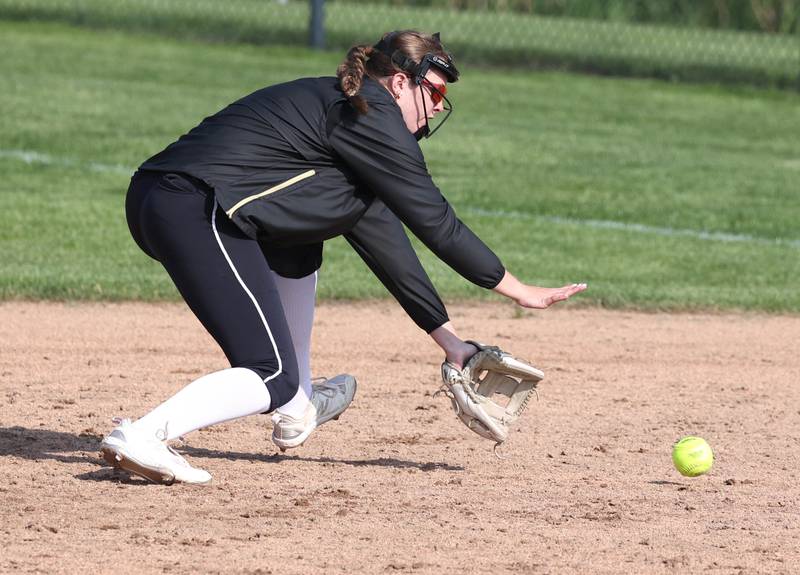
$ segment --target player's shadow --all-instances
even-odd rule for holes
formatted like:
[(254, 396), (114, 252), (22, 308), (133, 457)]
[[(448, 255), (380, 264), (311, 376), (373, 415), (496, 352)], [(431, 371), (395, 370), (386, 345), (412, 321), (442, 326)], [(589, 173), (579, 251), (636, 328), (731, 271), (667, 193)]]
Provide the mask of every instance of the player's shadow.
[(350, 459), (320, 456), (315, 457), (305, 456), (296, 453), (249, 453), (229, 451), (222, 451), (186, 446), (179, 450), (188, 456), (195, 457), (219, 458), (233, 460), (245, 460), (278, 463), (285, 461), (300, 461), (313, 463), (338, 464), (359, 467), (387, 467), (403, 469), (413, 468), (422, 471), (444, 470), (449, 471), (464, 471), (463, 467), (440, 462), (420, 462), (388, 457), (364, 459)]
[[(12, 456), (36, 461), (53, 460), (64, 463), (87, 463), (96, 465), (102, 469), (76, 475), (78, 479), (96, 481), (121, 480), (119, 475), (106, 465), (99, 456), (99, 446), (103, 436), (92, 433), (77, 434), (40, 428), (29, 428), (18, 426), (0, 427), (0, 458)], [(463, 467), (436, 462), (418, 462), (394, 458), (360, 459), (339, 459), (332, 457), (306, 457), (294, 454), (286, 455), (275, 453), (249, 453), (213, 450), (189, 446), (183, 446), (178, 450), (190, 457), (201, 457), (234, 460), (248, 460), (274, 464), (286, 461), (303, 461), (315, 463), (340, 464), (360, 467), (379, 466), (405, 469), (414, 468), (423, 471), (443, 470), (452, 471), (463, 471)]]
[(101, 468), (90, 472), (75, 475), (77, 479), (99, 481), (113, 481), (132, 484), (142, 484), (137, 479), (115, 472), (111, 467), (105, 467), (98, 455), (101, 436), (93, 433), (76, 434), (40, 428), (28, 428), (17, 426), (0, 427), (0, 463), (4, 457), (22, 458), (34, 461), (52, 460), (70, 464), (90, 464)]
[(51, 430), (42, 428), (28, 428), (16, 426), (10, 427), (0, 427), (0, 457), (11, 456), (34, 460), (54, 460), (65, 463), (82, 463), (92, 459), (89, 454), (99, 452), (99, 446), (102, 436), (89, 433), (76, 434)]

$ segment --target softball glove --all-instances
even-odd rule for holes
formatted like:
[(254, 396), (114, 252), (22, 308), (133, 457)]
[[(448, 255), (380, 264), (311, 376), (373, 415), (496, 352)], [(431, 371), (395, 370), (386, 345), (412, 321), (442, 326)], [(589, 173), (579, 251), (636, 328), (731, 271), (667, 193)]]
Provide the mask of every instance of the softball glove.
[(450, 399), (456, 415), (468, 428), (482, 437), (495, 441), (495, 448), (507, 440), (510, 427), (525, 409), (532, 395), (536, 394), (537, 383), (544, 378), (544, 373), (494, 346), (488, 346), (472, 341), (467, 341), (480, 350), (460, 369), (446, 361), (442, 364), (443, 385), (437, 393), (443, 393)]

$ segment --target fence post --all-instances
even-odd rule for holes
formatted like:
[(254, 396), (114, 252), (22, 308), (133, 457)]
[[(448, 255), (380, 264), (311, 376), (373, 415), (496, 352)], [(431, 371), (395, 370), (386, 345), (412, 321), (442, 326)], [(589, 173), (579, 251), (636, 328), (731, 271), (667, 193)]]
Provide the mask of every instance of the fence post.
[(312, 48), (321, 50), (325, 48), (324, 25), (324, 0), (309, 0), (311, 5), (310, 22), (309, 26), (310, 38), (310, 44)]

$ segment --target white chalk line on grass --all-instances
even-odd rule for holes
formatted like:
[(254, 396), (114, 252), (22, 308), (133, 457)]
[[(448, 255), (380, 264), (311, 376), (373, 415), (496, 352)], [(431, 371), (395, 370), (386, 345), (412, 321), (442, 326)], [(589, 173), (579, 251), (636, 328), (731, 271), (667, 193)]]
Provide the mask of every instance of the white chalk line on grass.
[(67, 158), (60, 158), (44, 153), (33, 151), (8, 149), (4, 150), (0, 150), (0, 158), (5, 158), (18, 160), (27, 164), (39, 164), (57, 166), (80, 168), (99, 173), (114, 173), (132, 175), (135, 169), (123, 165), (107, 164), (95, 162), (84, 162)]
[(489, 210), (478, 208), (467, 208), (463, 211), (476, 215), (506, 219), (514, 219), (600, 229), (605, 229), (671, 237), (686, 237), (694, 239), (709, 241), (750, 243), (774, 246), (785, 246), (800, 248), (800, 240), (762, 238), (746, 234), (739, 234), (698, 230), (651, 226), (642, 224), (604, 220), (585, 219), (529, 214), (524, 212), (500, 210)]
[[(460, 210), (473, 215), (509, 220), (513, 219), (590, 228), (629, 232), (670, 237), (684, 237), (707, 241), (749, 243), (773, 246), (787, 246), (800, 249), (800, 240), (763, 238), (751, 235), (654, 226), (609, 220), (583, 219), (541, 215), (509, 210), (491, 210), (467, 207)], [(136, 168), (119, 165), (94, 162), (82, 162), (67, 158), (60, 158), (34, 151), (0, 149), (0, 158), (14, 159), (30, 164), (40, 164), (84, 168), (94, 172), (132, 175)]]

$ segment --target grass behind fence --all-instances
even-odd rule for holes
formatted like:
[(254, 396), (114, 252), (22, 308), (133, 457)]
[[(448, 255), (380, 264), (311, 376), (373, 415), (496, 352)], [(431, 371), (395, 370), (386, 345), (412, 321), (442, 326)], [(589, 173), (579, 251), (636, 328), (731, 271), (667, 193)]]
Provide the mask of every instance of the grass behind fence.
[[(800, 130), (800, 99), (793, 93), (677, 85), (638, 80), (619, 80), (554, 73), (472, 72), (467, 67), (464, 79), (451, 89), (457, 111), (442, 131), (423, 145), (434, 178), (465, 221), (495, 249), (507, 266), (525, 280), (549, 285), (586, 280), (591, 288), (580, 301), (618, 307), (665, 308), (736, 308), (800, 312), (800, 251), (797, 134)], [(162, 269), (136, 249), (124, 223), (123, 198), (130, 170), (198, 122), (237, 97), (262, 86), (304, 75), (331, 74), (342, 55), (298, 49), (199, 44), (125, 33), (91, 31), (64, 26), (0, 23), (0, 72), (6, 87), (0, 94), (0, 140), (0, 251), (0, 298), (171, 299), (178, 297)], [(385, 297), (385, 292), (343, 240), (328, 242), (320, 285), (322, 298)], [(421, 259), (445, 297), (487, 297), (488, 293), (465, 282), (422, 247)]]
[[(619, 75), (650, 76), (703, 81), (745, 83), (800, 89), (800, 43), (796, 35), (765, 34), (546, 17), (526, 14), (456, 11), (438, 8), (367, 5), (334, 0), (326, 3), (326, 32), (329, 48), (345, 48), (357, 42), (373, 42), (386, 30), (414, 27), (426, 30), (441, 30), (449, 47), (457, 54), (460, 61), (495, 65), (569, 69)], [(305, 0), (290, 0), (284, 3), (268, 0), (115, 0), (0, 0), (0, 18), (22, 20), (55, 20), (84, 26), (158, 33), (181, 38), (265, 44), (305, 44), (308, 36), (309, 6)]]

